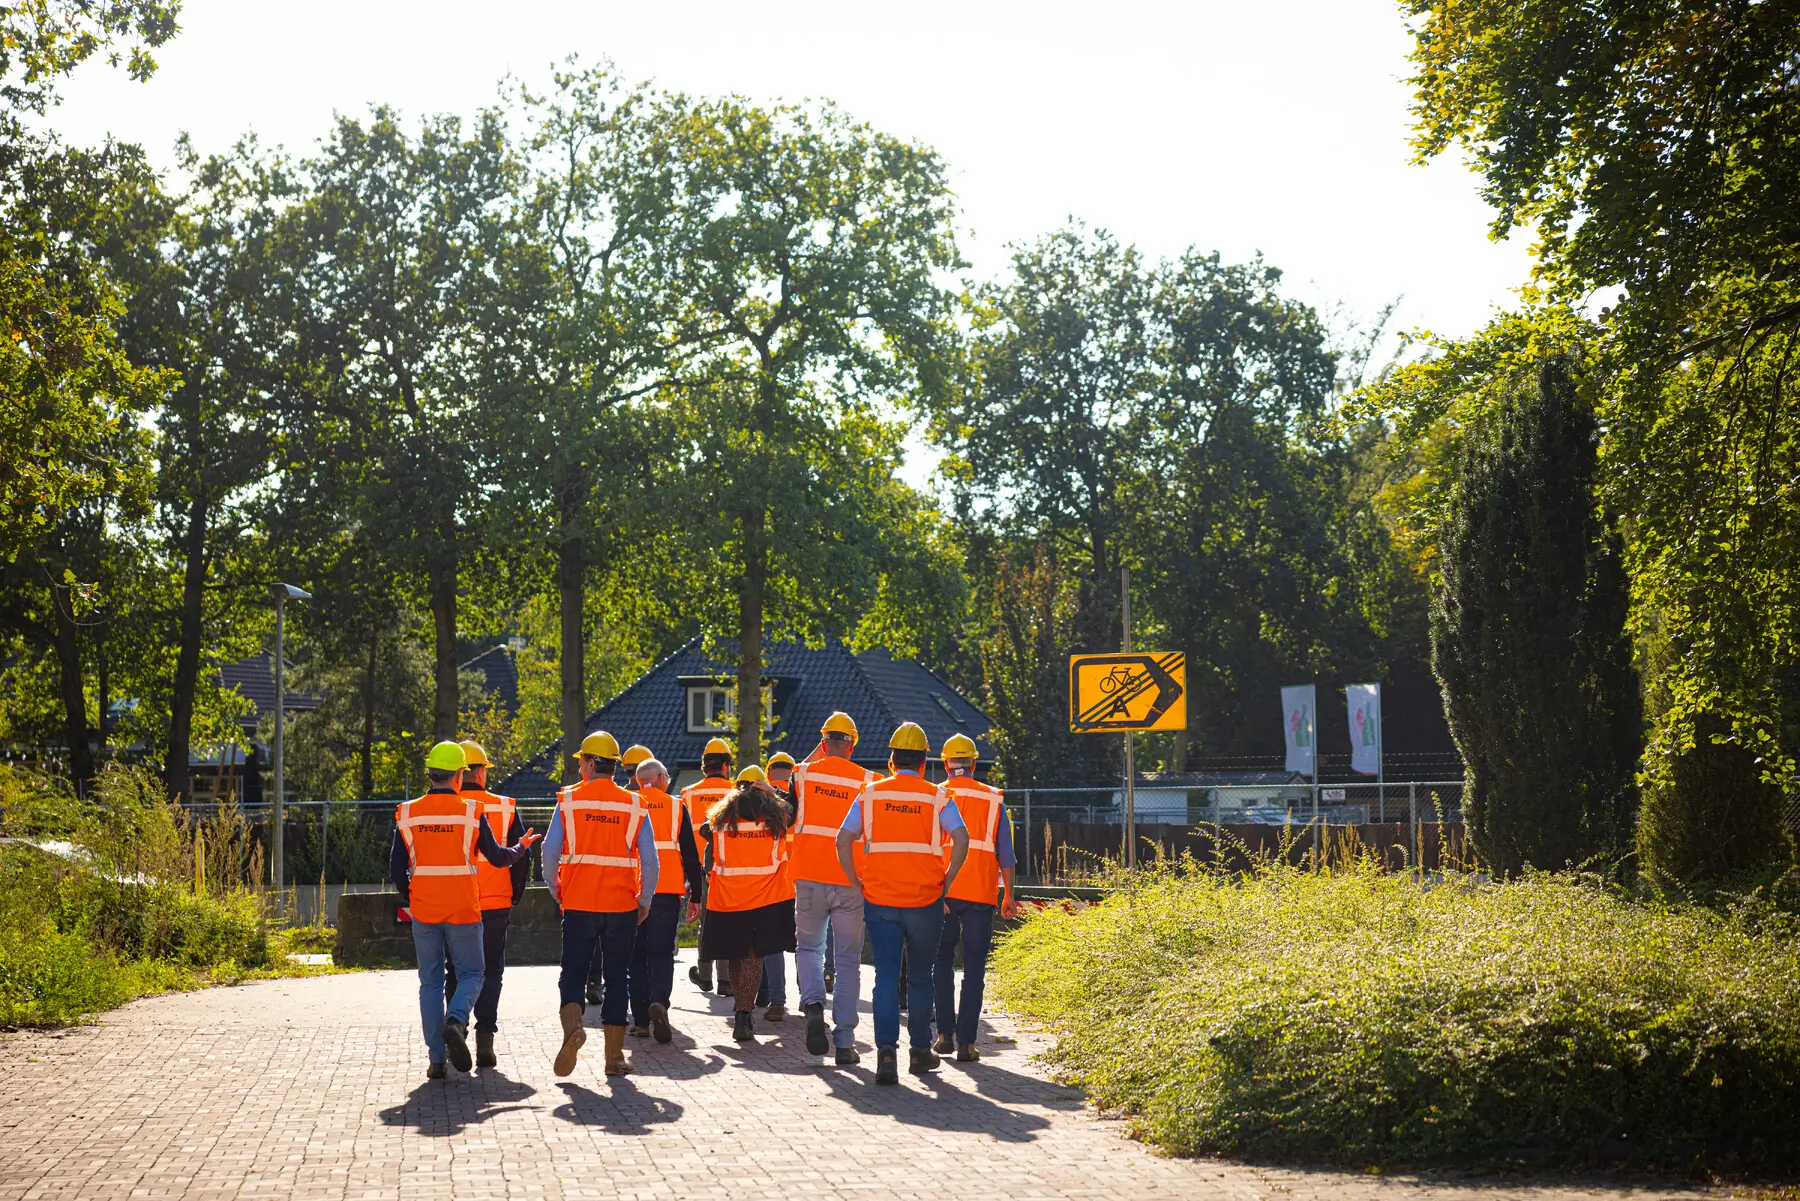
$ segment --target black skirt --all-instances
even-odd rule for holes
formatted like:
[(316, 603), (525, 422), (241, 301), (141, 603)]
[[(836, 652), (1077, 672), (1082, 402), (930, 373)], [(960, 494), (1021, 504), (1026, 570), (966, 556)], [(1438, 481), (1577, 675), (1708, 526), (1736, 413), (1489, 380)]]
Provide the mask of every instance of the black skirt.
[(787, 900), (747, 910), (717, 911), (709, 909), (704, 912), (700, 937), (699, 958), (703, 960), (729, 960), (763, 956), (795, 950), (795, 901)]

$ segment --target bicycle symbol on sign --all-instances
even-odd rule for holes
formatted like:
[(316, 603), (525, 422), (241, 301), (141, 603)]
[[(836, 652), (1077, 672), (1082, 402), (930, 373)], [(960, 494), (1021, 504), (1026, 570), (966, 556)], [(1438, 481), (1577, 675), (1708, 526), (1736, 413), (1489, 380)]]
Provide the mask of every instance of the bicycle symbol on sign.
[(1116, 666), (1101, 680), (1099, 686), (1102, 693), (1109, 695), (1132, 681), (1134, 674), (1129, 668), (1122, 666)]

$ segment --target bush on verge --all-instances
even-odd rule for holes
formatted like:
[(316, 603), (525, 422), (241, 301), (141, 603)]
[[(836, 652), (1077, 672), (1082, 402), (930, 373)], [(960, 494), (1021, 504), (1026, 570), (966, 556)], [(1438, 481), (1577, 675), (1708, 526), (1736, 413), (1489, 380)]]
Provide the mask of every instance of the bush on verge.
[(1750, 906), (1727, 912), (1638, 900), (1582, 875), (1534, 873), (1504, 885), (1455, 876), (1429, 887), (1366, 866), (1322, 875), (1268, 863), (1238, 879), (1171, 865), (1123, 878), (1110, 901), (1071, 913), (1048, 908), (1003, 940), (992, 965), (997, 995), (1010, 1009), (1060, 1035), (1054, 1060), (1099, 1103), (1131, 1115), (1141, 1135), (1175, 1152), (1288, 1156), (1358, 1162), (1513, 1159), (1777, 1162), (1800, 1155), (1800, 932), (1790, 917)]

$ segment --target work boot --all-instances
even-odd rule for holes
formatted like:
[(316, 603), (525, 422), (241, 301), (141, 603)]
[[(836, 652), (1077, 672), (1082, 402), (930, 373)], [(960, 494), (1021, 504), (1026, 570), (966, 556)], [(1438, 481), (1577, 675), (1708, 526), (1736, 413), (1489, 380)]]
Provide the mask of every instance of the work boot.
[(553, 1065), (556, 1076), (567, 1076), (572, 1073), (576, 1065), (578, 1052), (585, 1042), (586, 1036), (583, 1024), (583, 1007), (574, 1001), (563, 1005), (559, 1012), (564, 1038)]
[(780, 1003), (770, 1004), (764, 1015), (765, 1021), (775, 1022), (784, 1020), (787, 1014), (785, 1006)]
[(710, 962), (691, 966), (688, 973), (690, 981), (703, 993), (711, 993), (713, 989), (713, 979)]
[(941, 1055), (950, 1053), (954, 1048), (954, 1041), (952, 1036), (946, 1033), (938, 1036), (932, 1046), (932, 1050)]
[(630, 1037), (639, 1038), (647, 1038), (650, 1034), (650, 1027), (646, 1024), (640, 1024), (631, 1026), (628, 1032)]
[(631, 1072), (632, 1068), (625, 1058), (624, 1051), (624, 1040), (626, 1036), (626, 1027), (622, 1025), (607, 1025), (603, 1027), (604, 1043), (604, 1074), (610, 1076), (624, 1075)]
[(489, 1068), (497, 1066), (497, 1059), (494, 1049), (494, 1033), (478, 1031), (476, 1035), (477, 1050), (475, 1063), (479, 1067)]
[(893, 1047), (878, 1047), (877, 1052), (877, 1067), (875, 1083), (879, 1085), (898, 1085), (897, 1063), (897, 1050)]
[(809, 1053), (815, 1055), (824, 1055), (830, 1048), (827, 1027), (824, 1016), (824, 1007), (821, 1002), (802, 1006), (806, 1018), (806, 1046)]
[(741, 1044), (754, 1042), (753, 1020), (751, 1011), (741, 1010), (734, 1013), (733, 1039)]
[(666, 1044), (672, 1040), (672, 1029), (668, 1019), (667, 1006), (661, 1003), (652, 1003), (649, 1008), (650, 1030), (656, 1042)]
[(733, 988), (726, 974), (721, 973), (719, 977), (716, 990), (716, 995), (723, 997), (728, 997), (733, 995)]
[(602, 982), (597, 980), (589, 980), (586, 985), (585, 992), (585, 1000), (588, 1005), (600, 1005), (603, 1001), (603, 991)]
[(841, 1047), (836, 1049), (835, 1056), (835, 1064), (840, 1067), (855, 1066), (861, 1062), (860, 1053), (853, 1047)]
[(428, 1080), (443, 1080), (447, 1078), (447, 1071), (445, 1063), (433, 1061), (428, 1064), (427, 1075)]
[(442, 1036), (445, 1043), (448, 1061), (461, 1072), (468, 1073), (472, 1067), (472, 1062), (466, 1040), (466, 1027), (464, 1023), (454, 1018), (448, 1018), (442, 1029)]
[(830, 971), (826, 971), (823, 976), (825, 991), (829, 994), (833, 993), (834, 989), (835, 979), (834, 973)]
[(766, 980), (759, 988), (754, 1004), (755, 1007), (762, 1007), (768, 1005), (770, 1001), (770, 994)]
[(923, 1075), (928, 1072), (937, 1070), (941, 1063), (940, 1057), (934, 1052), (928, 1048), (912, 1047), (909, 1052), (909, 1072), (914, 1075)]
[(981, 1058), (980, 1054), (973, 1044), (961, 1044), (956, 1048), (955, 1061), (960, 1062), (975, 1062)]

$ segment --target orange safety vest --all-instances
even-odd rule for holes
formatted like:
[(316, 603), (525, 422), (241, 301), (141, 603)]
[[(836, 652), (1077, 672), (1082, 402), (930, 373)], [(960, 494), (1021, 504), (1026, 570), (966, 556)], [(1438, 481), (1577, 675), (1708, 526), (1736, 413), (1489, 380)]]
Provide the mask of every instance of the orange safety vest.
[(999, 900), (1000, 870), (997, 857), (997, 835), (1002, 821), (1006, 821), (1002, 792), (969, 776), (952, 776), (943, 786), (955, 803), (969, 835), (968, 852), (963, 864), (949, 888), (947, 897), (996, 906)]
[(409, 856), (409, 908), (415, 922), (427, 924), (449, 923), (464, 924), (481, 922), (475, 860), (479, 801), (447, 791), (429, 793), (397, 806), (396, 823)]
[(652, 828), (659, 864), (656, 894), (682, 894), (687, 890), (678, 839), (679, 822), (683, 809), (665, 790), (652, 787), (640, 787), (635, 794), (643, 805)]
[(688, 811), (691, 824), (697, 835), (700, 827), (707, 819), (707, 814), (711, 807), (730, 793), (736, 787), (730, 779), (716, 777), (704, 777), (681, 791), (681, 798)]
[(943, 894), (943, 881), (949, 860), (940, 814), (949, 797), (947, 790), (913, 775), (900, 774), (871, 783), (859, 796), (864, 860), (860, 869), (865, 900), (873, 904), (914, 909), (936, 903)]
[[(513, 798), (497, 795), (475, 786), (466, 786), (461, 793), (466, 798), (472, 797), (479, 802), (478, 816), (486, 821), (496, 844), (503, 847), (507, 845), (507, 838), (516, 810)], [(474, 858), (476, 864), (480, 907), (482, 911), (510, 908), (513, 903), (512, 870), (493, 866), (477, 853)]]
[[(849, 883), (837, 858), (836, 837), (850, 807), (861, 791), (879, 777), (839, 756), (828, 756), (797, 766), (792, 778), (792, 789), (797, 801), (793, 846), (792, 872), (794, 879), (845, 886)], [(859, 872), (861, 854), (857, 851)]]
[(558, 793), (563, 836), (562, 855), (558, 865), (558, 880), (562, 909), (585, 912), (616, 913), (637, 909), (641, 870), (637, 856), (638, 829), (646, 813), (637, 796), (608, 779), (594, 779), (568, 786)]
[(728, 826), (712, 832), (713, 864), (709, 881), (707, 909), (720, 912), (743, 911), (794, 899), (795, 893), (792, 876), (788, 869), (787, 838), (775, 838), (763, 820), (740, 820), (735, 831)]

